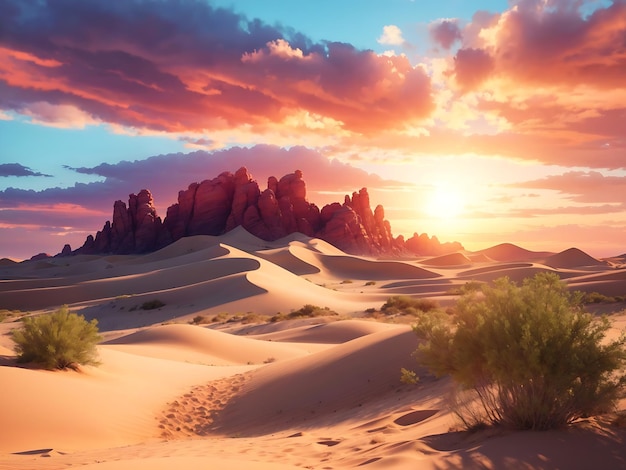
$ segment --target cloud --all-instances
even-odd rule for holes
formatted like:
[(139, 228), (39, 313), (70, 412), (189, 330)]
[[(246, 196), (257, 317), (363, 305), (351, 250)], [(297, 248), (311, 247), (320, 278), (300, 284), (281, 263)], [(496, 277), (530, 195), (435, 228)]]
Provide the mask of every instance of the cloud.
[(258, 134), (286, 125), (292, 116), (306, 112), (333, 120), (352, 133), (404, 126), (405, 121), (424, 119), (432, 110), (430, 79), (420, 66), (412, 66), (405, 57), (385, 57), (341, 43), (327, 42), (315, 43), (301, 34), (198, 1), (129, 0), (124, 2), (67, 0), (62, 2), (23, 2), (19, 0), (5, 0), (0, 18), (0, 108), (32, 116), (36, 122), (68, 126), (98, 122), (170, 132), (205, 132), (247, 128)]
[(22, 165), (18, 163), (6, 163), (4, 164), (0, 164), (0, 177), (8, 177), (12, 176), (17, 177), (33, 176), (42, 177), (52, 177), (49, 175), (34, 171), (28, 167)]
[(429, 25), (429, 33), (434, 42), (445, 49), (450, 49), (454, 43), (462, 39), (462, 32), (456, 19), (443, 19)]
[(381, 36), (377, 40), (378, 43), (386, 45), (402, 45), (405, 41), (402, 35), (402, 31), (398, 26), (394, 25), (387, 25), (383, 27), (383, 32)]
[(459, 50), (455, 57), (454, 71), (457, 82), (465, 89), (473, 89), (482, 84), (487, 79), (494, 69), (494, 61), (488, 52), (482, 49), (466, 48)]
[(570, 200), (581, 203), (618, 203), (622, 205), (622, 210), (626, 209), (626, 176), (608, 176), (596, 171), (573, 171), (558, 175), (554, 175), (536, 180), (521, 182), (510, 186), (514, 187), (553, 190), (563, 194), (567, 195)]
[(45, 102), (35, 102), (29, 104), (27, 108), (23, 110), (24, 115), (30, 116), (32, 124), (38, 124), (51, 127), (66, 128), (83, 129), (88, 125), (95, 125), (100, 123), (87, 113), (72, 105), (59, 104), (55, 105)]

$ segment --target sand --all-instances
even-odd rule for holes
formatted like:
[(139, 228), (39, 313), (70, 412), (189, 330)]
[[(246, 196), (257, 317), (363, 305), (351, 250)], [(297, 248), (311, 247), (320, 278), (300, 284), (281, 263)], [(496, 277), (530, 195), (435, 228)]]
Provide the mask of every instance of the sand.
[[(296, 235), (268, 244), (239, 229), (220, 237), (190, 237), (145, 256), (76, 256), (18, 263), (0, 262), (0, 309), (21, 310), (0, 324), (0, 469), (63, 469), (71, 467), (99, 470), (215, 468), (226, 469), (318, 469), (571, 468), (626, 468), (625, 430), (608, 424), (608, 417), (583, 420), (567, 430), (537, 433), (488, 430), (463, 433), (446, 403), (452, 385), (448, 379), (436, 379), (419, 369), (411, 355), (418, 343), (408, 324), (380, 323), (366, 316), (365, 309), (380, 307), (391, 295), (414, 295), (438, 299), (444, 305), (454, 303), (454, 292), (468, 281), (488, 281), (504, 275), (518, 281), (537, 272), (555, 272), (574, 289), (600, 292), (606, 295), (626, 295), (626, 270), (620, 256), (600, 261), (574, 248), (557, 254), (528, 251), (507, 243), (479, 253), (464, 252), (433, 258), (382, 261), (347, 255), (322, 241)], [(104, 338), (98, 346), (100, 366), (83, 366), (80, 371), (46, 371), (17, 365), (8, 332), (19, 324), (14, 319), (23, 313), (42, 314), (64, 305), (90, 319), (97, 318)], [(308, 303), (331, 309), (336, 315), (276, 322), (268, 321), (276, 312), (288, 313)], [(400, 383), (402, 367), (416, 369), (421, 379), (415, 386)], [(626, 313), (612, 314), (615, 336), (626, 323)], [(143, 310), (142, 303), (158, 299), (166, 305), (153, 310)]]

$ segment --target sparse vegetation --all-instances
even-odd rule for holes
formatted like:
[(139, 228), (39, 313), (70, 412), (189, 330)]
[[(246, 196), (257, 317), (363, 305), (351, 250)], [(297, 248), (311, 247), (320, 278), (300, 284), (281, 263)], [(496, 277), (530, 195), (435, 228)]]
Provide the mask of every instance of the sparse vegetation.
[(376, 281), (367, 281), (365, 284), (365, 286), (371, 286), (376, 285)]
[(615, 303), (626, 302), (626, 296), (607, 296), (598, 292), (588, 292), (583, 294), (582, 299), (582, 303), (586, 304), (611, 303)]
[(190, 323), (196, 325), (211, 323), (211, 320), (207, 317), (203, 315), (197, 315), (192, 319)]
[(410, 370), (405, 368), (401, 368), (401, 372), (400, 381), (404, 384), (410, 385), (411, 384), (416, 384), (419, 380), (419, 379), (415, 371)]
[(626, 337), (608, 341), (606, 334), (611, 326), (607, 318), (595, 318), (581, 309), (581, 294), (571, 294), (555, 273), (541, 273), (524, 281), (520, 287), (505, 277), (494, 281), (493, 286), (482, 286), (480, 295), (472, 291), (459, 299), (452, 323), (445, 314), (421, 315), (413, 330), (423, 341), (417, 351), (418, 360), (437, 376), (451, 375), (462, 391), (453, 408), (468, 429), (478, 427), (484, 423), (501, 424), (514, 428), (539, 430), (563, 427), (581, 417), (597, 414), (612, 409), (626, 382), (626, 378), (620, 370), (626, 359)]
[(225, 322), (228, 318), (228, 313), (226, 312), (220, 312), (212, 318), (211, 322)]
[(354, 282), (351, 280), (343, 280), (342, 279), (341, 284), (350, 284)]
[(15, 350), (18, 355), (18, 361), (37, 363), (48, 369), (56, 369), (75, 368), (79, 365), (97, 364), (96, 355), (97, 357), (96, 344), (101, 340), (97, 326), (97, 320), (86, 321), (83, 316), (71, 313), (65, 305), (54, 313), (24, 318), (22, 328), (11, 331), (11, 336), (15, 344)]
[(472, 292), (479, 292), (484, 284), (485, 283), (475, 280), (471, 280), (460, 286), (456, 286), (448, 290), (447, 293), (450, 295), (463, 295), (468, 294)]
[(247, 314), (242, 317), (241, 321), (243, 324), (260, 323), (264, 322), (266, 321), (266, 317), (257, 313), (252, 312), (248, 312)]
[(270, 318), (270, 322), (275, 322), (294, 319), (301, 318), (310, 318), (324, 316), (334, 316), (338, 315), (338, 313), (329, 309), (328, 307), (321, 307), (309, 304), (305, 304), (304, 306), (299, 309), (286, 314), (279, 312), (275, 315)]
[(422, 312), (429, 312), (439, 308), (439, 304), (434, 300), (426, 298), (415, 298), (407, 296), (395, 296), (389, 298), (381, 308), (381, 311), (387, 315), (403, 314), (416, 315)]
[(14, 321), (18, 320), (25, 315), (26, 315), (26, 313), (19, 310), (0, 309), (0, 322), (2, 322), (6, 320), (11, 319)]

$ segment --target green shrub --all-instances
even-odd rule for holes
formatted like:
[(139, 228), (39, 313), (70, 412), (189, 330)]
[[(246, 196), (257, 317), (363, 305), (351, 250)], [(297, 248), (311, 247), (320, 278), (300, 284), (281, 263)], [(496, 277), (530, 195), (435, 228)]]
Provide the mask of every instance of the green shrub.
[(422, 315), (414, 330), (423, 341), (417, 351), (418, 360), (438, 376), (449, 374), (464, 392), (457, 402), (455, 410), (466, 426), (475, 428), (482, 421), (523, 429), (548, 429), (561, 427), (579, 418), (611, 410), (626, 380), (620, 369), (626, 360), (625, 337), (610, 342), (604, 337), (611, 326), (607, 318), (595, 318), (580, 309), (580, 294), (570, 294), (556, 274), (542, 273), (524, 281), (520, 288), (505, 277), (494, 281), (493, 287), (484, 286), (481, 293), (468, 293), (459, 299), (452, 323), (442, 315)]
[(306, 304), (299, 309), (286, 314), (279, 312), (275, 315), (270, 318), (270, 322), (275, 322), (294, 319), (301, 318), (311, 318), (323, 316), (334, 316), (338, 315), (337, 312), (331, 310), (327, 307), (321, 307), (310, 304)]
[(401, 368), (401, 374), (400, 379), (401, 383), (408, 385), (412, 385), (418, 383), (419, 379), (415, 371), (410, 370), (405, 368)]
[(400, 314), (405, 314), (416, 315), (420, 312), (428, 312), (439, 308), (438, 302), (434, 300), (425, 298), (415, 298), (407, 296), (395, 296), (389, 298), (381, 308), (381, 311), (387, 315)]
[(24, 318), (22, 328), (11, 331), (11, 336), (15, 343), (15, 350), (18, 355), (18, 361), (37, 363), (49, 369), (55, 369), (75, 368), (79, 365), (97, 364), (96, 355), (96, 344), (101, 340), (97, 326), (97, 320), (86, 321), (83, 316), (72, 313), (65, 306), (51, 314)]
[(203, 315), (197, 315), (192, 319), (190, 323), (196, 325), (211, 323), (211, 320), (207, 317)]

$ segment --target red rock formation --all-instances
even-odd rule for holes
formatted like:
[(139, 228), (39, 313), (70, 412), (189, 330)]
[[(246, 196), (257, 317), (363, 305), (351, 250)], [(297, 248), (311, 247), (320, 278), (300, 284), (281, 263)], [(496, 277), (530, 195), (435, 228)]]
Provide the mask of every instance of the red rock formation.
[[(96, 237), (89, 236), (77, 253), (143, 253), (158, 249), (185, 236), (196, 235), (220, 235), (240, 225), (257, 237), (271, 241), (295, 232), (323, 239), (349, 253), (371, 255), (399, 253), (407, 250), (421, 249), (424, 239), (416, 235), (405, 243), (401, 237), (393, 239), (389, 222), (385, 219), (382, 205), (372, 211), (368, 192), (366, 188), (345, 197), (344, 204), (334, 203), (320, 209), (306, 200), (306, 185), (299, 170), (278, 179), (269, 177), (265, 191), (261, 190), (246, 168), (242, 167), (234, 174), (225, 171), (216, 178), (189, 185), (188, 189), (178, 192), (178, 202), (168, 208), (163, 224), (155, 211), (152, 194), (147, 190), (129, 196), (128, 207), (121, 201), (115, 201), (112, 222), (107, 221)], [(429, 245), (444, 247), (437, 240), (433, 241), (427, 237)]]
[(451, 242), (441, 243), (436, 236), (429, 237), (428, 234), (424, 233), (420, 235), (414, 232), (414, 235), (405, 241), (402, 239), (407, 250), (414, 254), (426, 256), (437, 256), (463, 250), (463, 246), (457, 242)]

